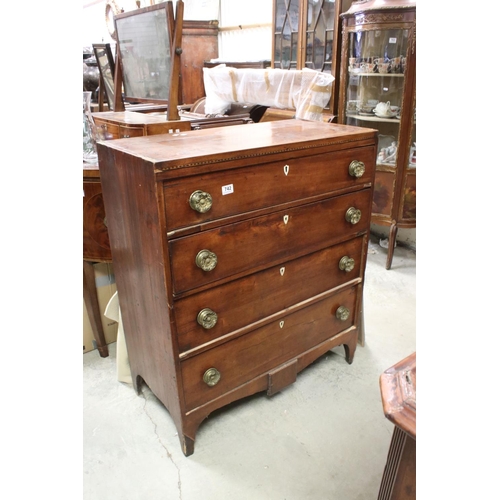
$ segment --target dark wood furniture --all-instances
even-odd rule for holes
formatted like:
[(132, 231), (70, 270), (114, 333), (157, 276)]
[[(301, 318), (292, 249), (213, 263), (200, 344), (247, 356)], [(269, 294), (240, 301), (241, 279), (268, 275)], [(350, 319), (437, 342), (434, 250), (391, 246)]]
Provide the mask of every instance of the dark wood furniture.
[(106, 140), (151, 135), (173, 133), (176, 131), (183, 132), (191, 130), (191, 124), (189, 120), (168, 120), (165, 111), (143, 113), (138, 111), (124, 110), (126, 111), (112, 111), (98, 112), (92, 114), (95, 124)]
[(109, 353), (104, 334), (98, 301), (93, 264), (97, 262), (111, 262), (112, 260), (101, 186), (98, 166), (83, 164), (83, 295), (94, 337), (101, 357), (107, 357)]
[(379, 492), (378, 500), (416, 500), (416, 354), (415, 352), (384, 372), (380, 378), (380, 385), (384, 414), (395, 426)]
[(238, 399), (264, 390), (271, 396), (296, 380), (297, 373), (334, 346), (345, 345), (346, 360), (351, 364), (357, 344), (367, 247), (376, 149), (376, 131), (363, 128), (295, 120), (279, 121), (195, 131), (179, 136), (164, 135), (99, 142), (100, 172), (116, 282), (134, 387), (138, 393), (144, 381), (169, 411), (176, 425), (184, 454), (192, 455), (197, 428), (212, 411)]
[[(416, 228), (416, 2), (412, 0), (369, 0), (353, 2), (351, 8), (341, 16), (343, 20), (342, 59), (340, 78), (339, 123), (376, 128), (379, 132), (379, 143), (372, 213), (372, 223), (390, 227), (386, 269), (391, 268), (398, 227)], [(375, 104), (388, 102), (395, 107), (388, 117), (376, 112)]]
[(218, 36), (219, 32), (218, 21), (195, 21), (185, 20), (182, 35), (181, 76), (181, 93), (182, 97), (180, 102), (183, 104), (193, 104), (199, 99), (205, 96), (205, 92), (203, 78), (203, 68), (206, 60), (215, 59), (219, 56), (218, 41)]

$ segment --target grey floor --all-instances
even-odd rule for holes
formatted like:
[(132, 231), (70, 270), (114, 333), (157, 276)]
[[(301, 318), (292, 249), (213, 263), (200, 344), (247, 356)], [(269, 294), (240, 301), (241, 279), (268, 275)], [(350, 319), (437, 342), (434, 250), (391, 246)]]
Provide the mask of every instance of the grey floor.
[(395, 251), (392, 270), (385, 270), (386, 251), (373, 239), (369, 247), (364, 298), (366, 342), (364, 347), (358, 346), (352, 365), (345, 363), (343, 348), (335, 348), (299, 374), (296, 383), (270, 398), (262, 392), (212, 413), (197, 431), (194, 454), (188, 458), (183, 455), (174, 424), (167, 411), (147, 388), (138, 396), (131, 386), (118, 382), (116, 376), (116, 344), (110, 344), (110, 356), (102, 359), (96, 350), (83, 355), (83, 500), (303, 500), (307, 499), (376, 500), (393, 429), (392, 425), (383, 415), (379, 386), (379, 374), (416, 350), (416, 253), (410, 249), (398, 246)]

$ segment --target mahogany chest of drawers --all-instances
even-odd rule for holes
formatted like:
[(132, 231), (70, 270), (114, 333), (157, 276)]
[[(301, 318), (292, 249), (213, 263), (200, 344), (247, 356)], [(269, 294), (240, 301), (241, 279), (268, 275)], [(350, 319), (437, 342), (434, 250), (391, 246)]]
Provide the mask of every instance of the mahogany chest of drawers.
[(266, 390), (270, 396), (295, 381), (297, 373), (333, 347), (344, 345), (348, 364), (352, 362), (357, 343), (369, 231), (377, 140), (376, 130), (293, 119), (203, 130), (176, 135), (159, 135), (102, 142), (98, 144), (100, 172), (116, 281), (133, 381), (137, 393), (144, 381), (167, 408), (176, 424), (185, 456), (193, 453), (197, 428), (212, 411), (242, 397)]

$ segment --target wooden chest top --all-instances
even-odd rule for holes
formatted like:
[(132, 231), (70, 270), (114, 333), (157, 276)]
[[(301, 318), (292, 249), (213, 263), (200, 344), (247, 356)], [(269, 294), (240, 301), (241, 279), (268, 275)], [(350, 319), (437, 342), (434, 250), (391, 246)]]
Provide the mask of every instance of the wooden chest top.
[[(284, 120), (247, 125), (238, 125), (213, 129), (198, 130), (187, 133), (149, 136), (138, 138), (109, 141), (101, 143), (111, 150), (115, 150), (140, 158), (145, 162), (151, 163), (156, 173), (169, 172), (182, 168), (207, 166), (216, 162), (219, 170), (224, 168), (220, 163), (226, 161), (231, 162), (240, 161), (238, 165), (231, 164), (226, 167), (241, 166), (249, 159), (254, 162), (256, 158), (275, 154), (284, 157), (293, 157), (310, 154), (310, 149), (325, 147), (329, 151), (349, 148), (355, 143), (359, 145), (372, 144), (377, 132), (372, 129), (298, 120)], [(184, 171), (181, 175), (187, 175)]]

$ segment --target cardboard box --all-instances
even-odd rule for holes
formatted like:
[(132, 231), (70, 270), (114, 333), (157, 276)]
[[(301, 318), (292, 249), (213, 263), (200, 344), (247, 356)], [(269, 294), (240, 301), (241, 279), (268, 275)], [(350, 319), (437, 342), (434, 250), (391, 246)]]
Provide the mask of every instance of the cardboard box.
[[(106, 263), (97, 263), (93, 265), (94, 269), (98, 300), (101, 320), (103, 328), (106, 344), (116, 342), (118, 330), (118, 323), (104, 316), (104, 312), (108, 303), (113, 295), (116, 291), (116, 286), (112, 264)], [(85, 353), (94, 350), (97, 346), (91, 326), (85, 302), (83, 300), (83, 352)]]

